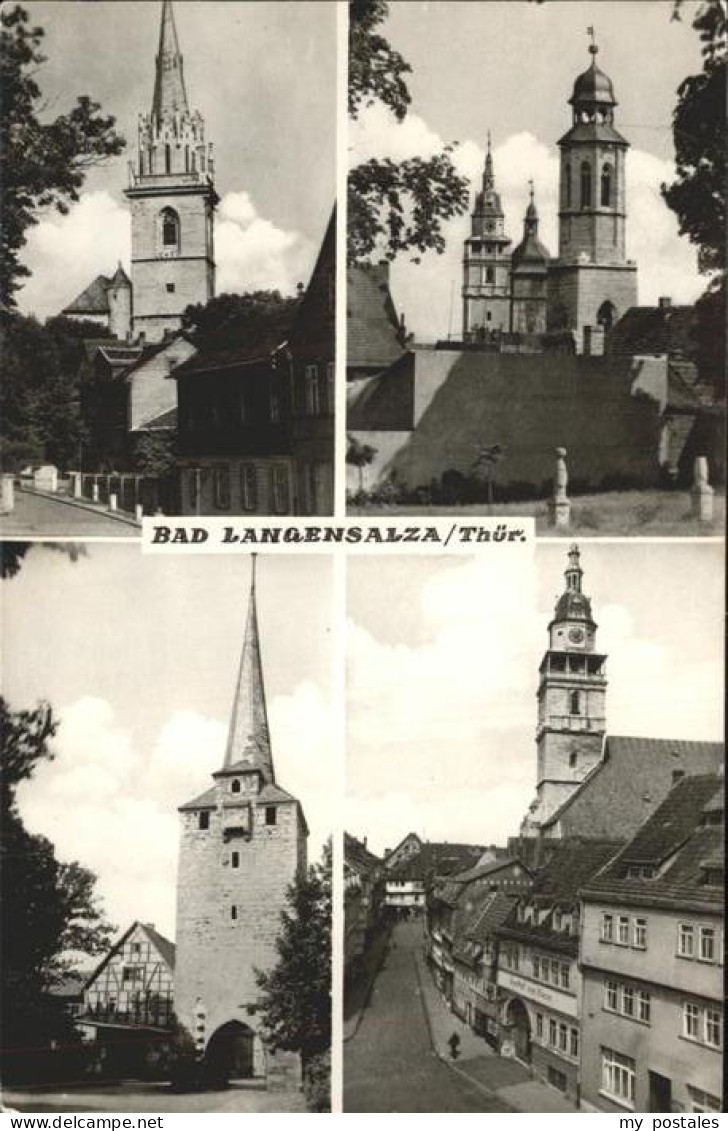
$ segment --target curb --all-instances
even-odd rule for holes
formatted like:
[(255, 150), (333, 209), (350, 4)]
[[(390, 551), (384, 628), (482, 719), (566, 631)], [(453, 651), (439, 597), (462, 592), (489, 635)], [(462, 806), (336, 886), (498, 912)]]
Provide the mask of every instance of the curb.
[(97, 509), (91, 502), (86, 503), (47, 492), (38, 491), (32, 488), (21, 486), (17, 490), (24, 494), (51, 501), (80, 510), (87, 514), (91, 514), (111, 519), (123, 525), (131, 526), (136, 530), (141, 530), (140, 524), (133, 518), (125, 513), (121, 513), (108, 510)]

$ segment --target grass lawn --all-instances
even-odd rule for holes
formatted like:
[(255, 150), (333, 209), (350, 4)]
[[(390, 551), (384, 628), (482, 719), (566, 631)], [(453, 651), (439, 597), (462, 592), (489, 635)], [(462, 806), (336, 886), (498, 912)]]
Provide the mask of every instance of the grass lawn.
[(725, 521), (725, 495), (717, 488), (714, 499), (714, 517), (712, 523), (700, 523), (691, 514), (691, 500), (688, 492), (651, 489), (575, 496), (572, 501), (570, 527), (556, 529), (549, 525), (546, 500), (527, 502), (454, 506), (429, 506), (397, 504), (385, 507), (348, 507), (348, 515), (362, 517), (404, 515), (416, 517), (425, 515), (454, 517), (471, 515), (535, 517), (537, 534), (544, 536), (568, 536), (577, 534), (583, 537), (621, 536), (668, 537), (723, 536)]

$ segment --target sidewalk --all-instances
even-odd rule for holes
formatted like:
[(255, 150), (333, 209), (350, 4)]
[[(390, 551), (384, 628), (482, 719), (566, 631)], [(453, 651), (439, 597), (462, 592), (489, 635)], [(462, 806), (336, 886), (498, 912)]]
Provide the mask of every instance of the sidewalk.
[[(413, 955), (433, 1047), (438, 1056), (455, 1072), (471, 1082), (489, 1096), (495, 1095), (516, 1111), (534, 1113), (578, 1113), (574, 1106), (557, 1091), (532, 1078), (529, 1070), (517, 1060), (498, 1056), (483, 1039), (476, 1034), (449, 1009), (436, 987), (422, 952)], [(454, 1031), (460, 1038), (460, 1053), (456, 1061), (452, 1061), (447, 1041)]]
[(368, 1005), (372, 988), (386, 955), (391, 936), (391, 926), (384, 926), (373, 940), (364, 958), (361, 978), (356, 985), (350, 986), (345, 990), (344, 1003), (343, 1040), (348, 1041), (356, 1034), (364, 1011)]

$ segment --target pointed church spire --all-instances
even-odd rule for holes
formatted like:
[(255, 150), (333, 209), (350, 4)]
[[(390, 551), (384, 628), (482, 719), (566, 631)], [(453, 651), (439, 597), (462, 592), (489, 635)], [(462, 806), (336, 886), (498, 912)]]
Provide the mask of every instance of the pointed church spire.
[(250, 593), (246, 628), (224, 761), (224, 769), (258, 770), (267, 784), (275, 781), (267, 715), (256, 606), (255, 554), (253, 555)]
[(172, 0), (163, 0), (158, 53), (156, 57), (156, 75), (152, 109), (152, 116), (158, 123), (166, 113), (188, 113), (188, 106), (183, 71), (183, 59), (179, 49), (173, 11)]
[(491, 148), (491, 133), (488, 129), (487, 140), (487, 150), (484, 167), (483, 186), (484, 190), (492, 190), (494, 186), (494, 177), (493, 162)]

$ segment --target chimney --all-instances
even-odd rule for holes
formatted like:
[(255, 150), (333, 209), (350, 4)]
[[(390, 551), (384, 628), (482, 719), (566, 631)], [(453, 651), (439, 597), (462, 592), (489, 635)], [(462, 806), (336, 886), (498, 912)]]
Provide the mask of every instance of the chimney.
[(672, 303), (671, 296), (660, 296), (658, 299), (658, 305), (659, 309), (667, 309), (671, 307)]
[(365, 836), (362, 841), (364, 847), (366, 848), (367, 846), (367, 837)]

